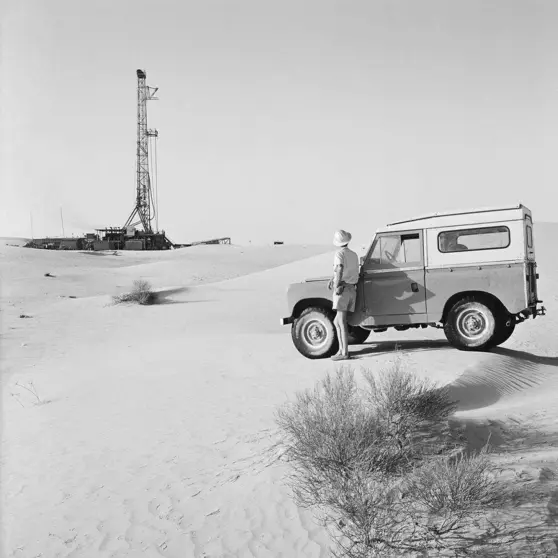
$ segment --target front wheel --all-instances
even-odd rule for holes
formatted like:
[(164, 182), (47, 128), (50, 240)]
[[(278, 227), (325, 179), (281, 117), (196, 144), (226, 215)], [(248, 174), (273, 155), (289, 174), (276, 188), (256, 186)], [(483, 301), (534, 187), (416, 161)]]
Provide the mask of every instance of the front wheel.
[(326, 358), (335, 354), (339, 348), (336, 331), (331, 313), (324, 309), (317, 307), (309, 307), (302, 312), (298, 318), (294, 321), (291, 331), (293, 342), (297, 350), (305, 357), (311, 359)]
[(496, 322), (495, 313), (488, 305), (469, 297), (461, 300), (454, 304), (448, 314), (444, 327), (444, 331), (450, 344), (461, 350), (473, 350), (480, 351), (491, 347), (496, 330)]

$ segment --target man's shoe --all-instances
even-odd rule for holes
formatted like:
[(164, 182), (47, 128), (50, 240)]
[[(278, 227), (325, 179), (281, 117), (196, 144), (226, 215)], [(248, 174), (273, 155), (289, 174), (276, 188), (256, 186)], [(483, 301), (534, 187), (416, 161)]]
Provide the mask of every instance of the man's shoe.
[(332, 355), (331, 360), (335, 361), (348, 360), (352, 359), (350, 358), (352, 357), (348, 354), (344, 355), (345, 354), (337, 354), (333, 356)]

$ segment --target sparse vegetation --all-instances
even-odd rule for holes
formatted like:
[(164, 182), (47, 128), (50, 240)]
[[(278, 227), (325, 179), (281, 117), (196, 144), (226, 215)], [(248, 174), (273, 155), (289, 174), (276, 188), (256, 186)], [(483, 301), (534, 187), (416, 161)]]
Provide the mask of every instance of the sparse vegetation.
[[(507, 493), (488, 457), (486, 448), (474, 455), (465, 456), (462, 444), (451, 436), (447, 420), (456, 408), (447, 391), (404, 370), (400, 361), (377, 376), (364, 370), (364, 387), (358, 387), (352, 369), (341, 368), (334, 377), (328, 376), (313, 389), (297, 394), (295, 400), (279, 409), (276, 415), (285, 457), (292, 467), (288, 479), (297, 504), (313, 509), (336, 541), (334, 555), (355, 558), (410, 556), (463, 555), (482, 544), (490, 545), (496, 532), (493, 524), (482, 522), (484, 515), (504, 503)], [(471, 531), (479, 535), (470, 540)]]
[(155, 300), (155, 294), (152, 290), (150, 283), (144, 280), (136, 280), (133, 284), (133, 288), (131, 292), (112, 297), (115, 304), (124, 303), (134, 303), (144, 305), (152, 304)]
[[(26, 385), (16, 382), (15, 386), (24, 390), (28, 394), (32, 395), (32, 405), (43, 405), (50, 402), (49, 400), (45, 400), (41, 398), (35, 386), (34, 381), (29, 381)], [(18, 391), (16, 392), (12, 392), (11, 394), (22, 407), (26, 407), (22, 401), (22, 392)]]

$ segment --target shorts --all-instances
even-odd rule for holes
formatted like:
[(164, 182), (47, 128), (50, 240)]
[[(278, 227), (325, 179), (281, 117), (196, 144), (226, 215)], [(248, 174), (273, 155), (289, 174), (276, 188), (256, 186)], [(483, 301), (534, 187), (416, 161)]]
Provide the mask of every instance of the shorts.
[(356, 285), (351, 285), (349, 284), (344, 286), (343, 292), (339, 295), (333, 293), (333, 310), (354, 312), (356, 303), (356, 299), (357, 291)]

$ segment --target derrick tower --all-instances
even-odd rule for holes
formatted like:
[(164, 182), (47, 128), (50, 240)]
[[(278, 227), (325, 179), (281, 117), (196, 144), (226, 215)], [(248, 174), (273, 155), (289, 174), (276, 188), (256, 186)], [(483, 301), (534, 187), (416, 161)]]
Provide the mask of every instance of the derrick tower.
[[(150, 139), (152, 138), (156, 141), (158, 134), (157, 130), (147, 128), (147, 101), (156, 100), (155, 94), (159, 88), (149, 87), (146, 83), (146, 74), (144, 70), (138, 69), (136, 73), (138, 81), (137, 90), (137, 130), (136, 171), (136, 201), (134, 209), (123, 228), (133, 227), (141, 224), (145, 233), (153, 234), (152, 220), (156, 219), (156, 228), (158, 228), (158, 209), (154, 199), (150, 172), (151, 168), (149, 152)], [(156, 187), (156, 148), (155, 146), (155, 185)], [(151, 163), (154, 160), (152, 154)]]

